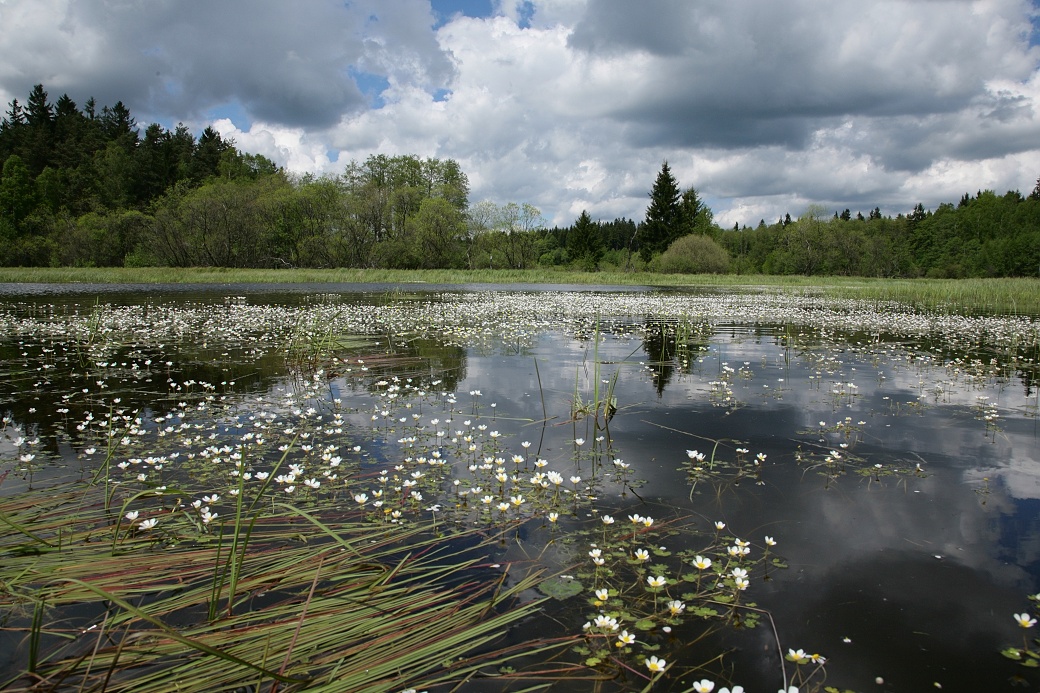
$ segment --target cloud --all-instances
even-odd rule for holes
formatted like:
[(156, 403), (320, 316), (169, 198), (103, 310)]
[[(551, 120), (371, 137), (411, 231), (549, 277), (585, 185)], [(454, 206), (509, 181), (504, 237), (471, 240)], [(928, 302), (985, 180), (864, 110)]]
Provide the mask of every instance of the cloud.
[(621, 0), (499, 0), (489, 3), (401, 0), (390, 11), (376, 0), (316, 0), (301, 8), (272, 0), (254, 2), (44, 0), (0, 5), (0, 97), (22, 98), (40, 81), (55, 95), (67, 90), (78, 102), (93, 94), (102, 105), (122, 100), (142, 122), (186, 123), (197, 129), (227, 118), (241, 147), (252, 143), (284, 165), (321, 173), (374, 153), (405, 153), (457, 159), (471, 179), (472, 198), (534, 203), (553, 223), (568, 224), (585, 208), (596, 218), (642, 217), (655, 174), (667, 158), (683, 185), (696, 186), (723, 226), (799, 214), (810, 202), (840, 209), (904, 212), (920, 201), (930, 208), (980, 188), (1032, 188), (1040, 139), (1039, 49), (1031, 44), (1036, 9), (1027, 0), (897, 0), (693, 3), (677, 0), (632, 3)]
[(418, 83), (440, 84), (451, 77), (452, 65), (439, 49), (430, 30), (433, 19), (427, 2), (401, 0), (391, 13), (374, 0), (345, 3), (317, 0), (303, 7), (270, 0), (229, 0), (217, 3), (172, 0), (105, 2), (100, 0), (50, 1), (41, 3), (4, 4), (0, 13), (5, 29), (1, 49), (8, 67), (0, 79), (6, 92), (26, 93), (33, 83), (42, 82), (53, 91), (69, 91), (96, 96), (102, 104), (122, 100), (156, 120), (197, 120), (214, 107), (238, 102), (249, 118), (291, 126), (325, 128), (365, 108), (367, 101), (349, 74), (351, 67)]

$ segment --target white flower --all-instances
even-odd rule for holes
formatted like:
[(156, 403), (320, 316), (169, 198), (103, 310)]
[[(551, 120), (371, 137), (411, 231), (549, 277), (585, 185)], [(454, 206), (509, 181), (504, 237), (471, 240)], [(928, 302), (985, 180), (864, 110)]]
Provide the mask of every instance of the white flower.
[(154, 518), (150, 518), (142, 521), (139, 525), (139, 528), (143, 530), (150, 530), (154, 528), (158, 523), (158, 519)]
[(702, 679), (701, 681), (693, 683), (693, 690), (699, 693), (710, 693), (714, 689), (715, 683), (707, 679)]
[(1028, 613), (1022, 613), (1020, 614), (1014, 614), (1014, 618), (1020, 626), (1024, 628), (1028, 628), (1032, 627), (1038, 623), (1036, 619), (1031, 617)]
[(617, 647), (623, 647), (635, 643), (636, 639), (634, 635), (629, 634), (627, 630), (623, 630), (619, 635), (618, 633)]
[(137, 519), (139, 515), (139, 511), (128, 511), (125, 516), (126, 519), (132, 522)]
[(667, 665), (666, 661), (655, 656), (652, 656), (646, 660), (645, 664), (652, 674), (662, 672), (666, 669)]
[(789, 648), (789, 650), (785, 658), (790, 661), (800, 664), (806, 663), (810, 660), (810, 656), (802, 649), (800, 647), (797, 651)]

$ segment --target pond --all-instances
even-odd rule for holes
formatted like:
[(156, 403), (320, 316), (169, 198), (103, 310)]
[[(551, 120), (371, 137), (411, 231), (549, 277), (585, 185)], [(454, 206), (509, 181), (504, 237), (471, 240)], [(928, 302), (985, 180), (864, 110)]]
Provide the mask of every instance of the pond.
[[(13, 689), (44, 683), (55, 690), (103, 681), (115, 690), (147, 672), (162, 690), (161, 672), (216, 656), (196, 643), (211, 642), (258, 670), (207, 689), (270, 689), (269, 673), (333, 671), (350, 657), (290, 656), (309, 636), (298, 629), (338, 587), (327, 566), (376, 571), (366, 594), (396, 583), (437, 538), (440, 553), (407, 579), (445, 586), (467, 605), (467, 589), (494, 593), (478, 612), (494, 629), (473, 640), (473, 652), (499, 653), (457, 676), (463, 690), (525, 690), (535, 681), (558, 690), (697, 690), (703, 680), (760, 692), (798, 684), (801, 691), (1015, 690), (1040, 686), (1038, 672), (1001, 654), (1008, 648), (1031, 647), (1040, 581), (1040, 449), (1037, 388), (1040, 322), (1033, 318), (951, 316), (803, 294), (568, 287), (278, 286), (64, 287), (0, 286), (0, 605), (0, 679)], [(277, 657), (217, 638), (221, 613), (262, 613), (272, 602), (287, 642)], [(432, 666), (397, 667), (345, 690), (454, 689), (443, 672), (474, 654), (459, 646)], [(247, 561), (302, 556), (322, 547), (316, 572), (248, 587)], [(165, 577), (130, 585), (118, 559)], [(358, 564), (347, 560), (365, 540), (386, 550)], [(161, 561), (184, 561), (184, 576), (170, 577)], [(191, 654), (163, 650), (187, 639)], [(210, 551), (191, 574), (193, 551)]]

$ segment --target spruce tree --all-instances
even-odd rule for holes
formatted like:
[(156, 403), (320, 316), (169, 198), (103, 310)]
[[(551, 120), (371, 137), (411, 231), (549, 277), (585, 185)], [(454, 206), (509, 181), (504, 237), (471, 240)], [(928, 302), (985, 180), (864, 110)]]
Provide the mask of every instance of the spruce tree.
[(573, 260), (579, 263), (584, 271), (596, 271), (604, 250), (597, 225), (592, 221), (587, 211), (583, 211), (568, 234), (567, 241), (568, 250)]
[(680, 235), (682, 212), (680, 203), (681, 193), (675, 177), (671, 173), (668, 163), (665, 161), (650, 193), (651, 201), (646, 213), (645, 220), (640, 232), (640, 254), (644, 262), (648, 262), (654, 255), (664, 251), (672, 240)]

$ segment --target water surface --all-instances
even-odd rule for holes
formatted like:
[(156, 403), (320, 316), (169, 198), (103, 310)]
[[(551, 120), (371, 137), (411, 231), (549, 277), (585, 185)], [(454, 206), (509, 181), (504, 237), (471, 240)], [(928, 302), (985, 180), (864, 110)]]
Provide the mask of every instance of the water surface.
[[(341, 411), (340, 442), (363, 449), (365, 480), (415, 454), (405, 437), (443, 432), (448, 471), (437, 498), (446, 519), (458, 493), (450, 479), (477, 482), (455, 433), (480, 423), (501, 434), (500, 454), (542, 458), (564, 476), (601, 477), (580, 510), (553, 529), (539, 510), (493, 561), (526, 561), (539, 552), (549, 570), (576, 573), (587, 563), (588, 541), (562, 542), (563, 534), (601, 517), (640, 514), (695, 530), (662, 539), (675, 573), (687, 570), (676, 557), (684, 550), (697, 552), (718, 521), (761, 553), (767, 534), (785, 567), (755, 572), (746, 595), (773, 618), (752, 629), (723, 628), (693, 646), (704, 625), (696, 619), (647, 635), (680, 669), (726, 655), (703, 670), (666, 678), (659, 688), (681, 690), (703, 677), (768, 692), (780, 686), (781, 651), (800, 648), (826, 656), (826, 684), (856, 690), (1013, 690), (1040, 685), (1040, 677), (1000, 656), (1001, 648), (1022, 643), (1012, 614), (1032, 610), (1027, 596), (1040, 590), (1040, 453), (1035, 343), (1028, 343), (1029, 324), (942, 318), (763, 297), (709, 307), (718, 295), (687, 296), (671, 291), (510, 287), (489, 295), (482, 288), (390, 286), (106, 286), (0, 285), (8, 335), (0, 339), (1, 495), (92, 475), (91, 439), (76, 426), (114, 405), (138, 413), (153, 437), (164, 427), (153, 420), (171, 411), (189, 421), (182, 402), (206, 383), (237, 403), (241, 423), (307, 382), (321, 381), (309, 401), (322, 416)], [(552, 604), (552, 616), (514, 634), (578, 633), (593, 610), (582, 596)], [(605, 393), (615, 376), (613, 411), (606, 429), (574, 409)], [(313, 363), (287, 358), (292, 330), (312, 337)], [(386, 387), (394, 383), (414, 383), (387, 413)], [(622, 477), (595, 467), (615, 458), (632, 466)], [(25, 648), (15, 647), (5, 666), (17, 666)], [(707, 464), (691, 463), (690, 449), (708, 454)], [(328, 329), (341, 321), (355, 331)], [(616, 689), (641, 688), (631, 680)]]

